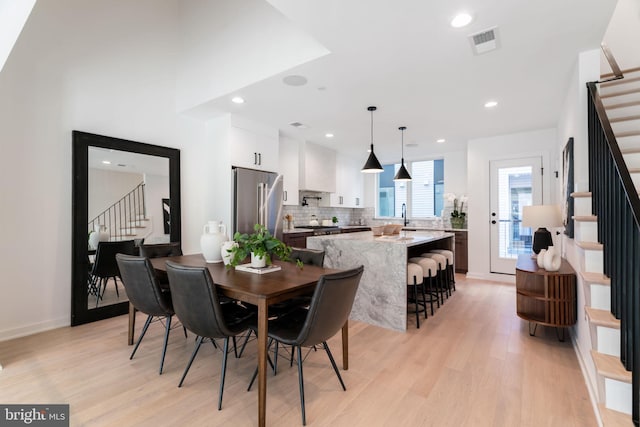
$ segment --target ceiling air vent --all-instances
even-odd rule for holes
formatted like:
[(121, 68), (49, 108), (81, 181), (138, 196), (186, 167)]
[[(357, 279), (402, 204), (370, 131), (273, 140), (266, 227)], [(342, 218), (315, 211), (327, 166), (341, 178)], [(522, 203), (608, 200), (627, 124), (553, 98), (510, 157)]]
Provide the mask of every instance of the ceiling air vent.
[(497, 26), (492, 28), (488, 29), (468, 36), (470, 42), (472, 47), (473, 52), (477, 55), (481, 54), (497, 49), (499, 46), (499, 35)]
[(298, 122), (293, 122), (288, 124), (291, 126), (300, 129), (307, 129), (308, 127), (308, 126), (302, 123)]

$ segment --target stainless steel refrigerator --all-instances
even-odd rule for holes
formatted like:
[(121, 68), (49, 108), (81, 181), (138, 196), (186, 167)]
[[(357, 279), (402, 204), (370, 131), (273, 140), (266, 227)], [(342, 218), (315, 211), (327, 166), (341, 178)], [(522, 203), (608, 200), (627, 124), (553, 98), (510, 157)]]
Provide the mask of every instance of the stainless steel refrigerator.
[(254, 232), (254, 225), (258, 223), (266, 226), (272, 235), (282, 240), (282, 213), (283, 181), (282, 176), (275, 173), (235, 167), (232, 169), (234, 188), (233, 197), (234, 203), (233, 208), (233, 232), (250, 233)]

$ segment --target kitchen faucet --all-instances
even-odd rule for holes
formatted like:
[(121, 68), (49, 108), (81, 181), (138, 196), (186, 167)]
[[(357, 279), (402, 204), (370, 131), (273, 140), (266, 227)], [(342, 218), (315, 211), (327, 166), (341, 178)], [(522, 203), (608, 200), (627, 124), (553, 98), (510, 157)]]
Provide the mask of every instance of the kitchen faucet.
[(406, 205), (404, 202), (402, 205), (402, 211), (403, 225), (406, 226), (408, 225), (407, 213), (406, 209)]

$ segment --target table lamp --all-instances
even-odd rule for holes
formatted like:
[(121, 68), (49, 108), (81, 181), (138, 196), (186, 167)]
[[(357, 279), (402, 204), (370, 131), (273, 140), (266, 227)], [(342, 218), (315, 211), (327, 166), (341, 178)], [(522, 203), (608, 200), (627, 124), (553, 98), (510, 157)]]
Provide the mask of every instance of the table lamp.
[(553, 241), (551, 233), (545, 227), (559, 227), (563, 225), (562, 218), (559, 205), (534, 205), (532, 206), (523, 206), (523, 219), (522, 224), (524, 227), (537, 228), (534, 234), (532, 250), (537, 255), (542, 249), (546, 249), (550, 246), (553, 246)]

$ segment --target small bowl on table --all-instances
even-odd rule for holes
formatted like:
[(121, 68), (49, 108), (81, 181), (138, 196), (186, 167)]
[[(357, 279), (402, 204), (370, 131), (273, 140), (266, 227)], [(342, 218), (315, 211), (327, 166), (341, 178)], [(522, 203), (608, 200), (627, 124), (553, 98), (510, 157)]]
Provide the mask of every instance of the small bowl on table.
[(392, 235), (399, 234), (403, 226), (404, 225), (398, 224), (388, 224), (384, 226), (384, 235)]
[(372, 226), (371, 229), (372, 233), (373, 231), (373, 236), (382, 236), (384, 231), (385, 226)]

